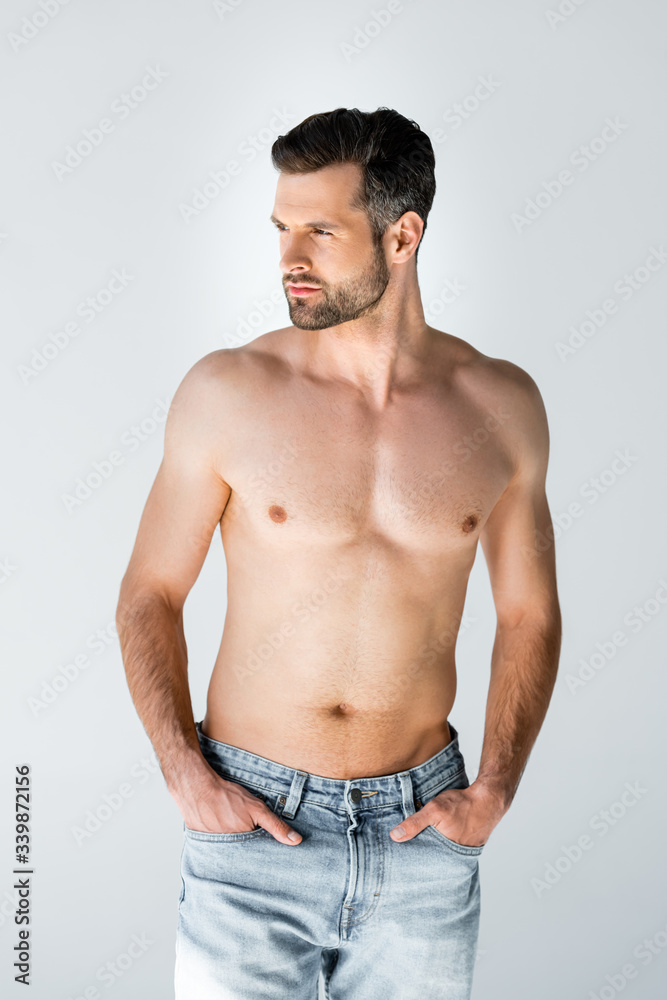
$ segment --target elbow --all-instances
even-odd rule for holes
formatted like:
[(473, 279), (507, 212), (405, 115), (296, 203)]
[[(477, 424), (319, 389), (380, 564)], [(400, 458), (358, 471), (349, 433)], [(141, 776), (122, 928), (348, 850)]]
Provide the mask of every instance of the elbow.
[(560, 609), (557, 605), (542, 613), (526, 612), (522, 614), (518, 613), (498, 618), (496, 634), (496, 644), (500, 650), (526, 649), (530, 651), (530, 657), (537, 662), (541, 662), (550, 673), (557, 674), (561, 654), (562, 632), (562, 625)]
[(157, 607), (170, 613), (176, 620), (180, 617), (181, 609), (174, 608), (160, 588), (126, 574), (121, 581), (115, 615), (116, 628), (120, 634), (137, 620), (142, 620), (144, 616), (152, 611)]
[(555, 638), (560, 642), (562, 631), (562, 619), (560, 606), (557, 597), (539, 605), (533, 602), (525, 606), (515, 606), (497, 613), (497, 624), (499, 629), (511, 631), (518, 629), (536, 631)]
[(124, 629), (128, 624), (136, 607), (135, 591), (126, 574), (121, 583), (115, 613), (115, 620), (118, 633), (121, 634)]

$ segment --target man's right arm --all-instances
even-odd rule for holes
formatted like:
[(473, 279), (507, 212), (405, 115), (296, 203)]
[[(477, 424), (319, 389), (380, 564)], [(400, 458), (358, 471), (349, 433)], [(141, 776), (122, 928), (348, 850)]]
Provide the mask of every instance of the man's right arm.
[(260, 825), (283, 844), (298, 844), (302, 837), (266, 805), (239, 783), (221, 778), (205, 759), (199, 745), (188, 684), (187, 651), (183, 627), (183, 608), (187, 595), (197, 579), (216, 529), (232, 491), (218, 471), (225, 461), (225, 434), (230, 431), (221, 399), (229, 373), (222, 370), (230, 357), (222, 350), (203, 357), (185, 376), (172, 400), (165, 428), (164, 456), (142, 514), (134, 549), (121, 585), (116, 620), (129, 689), (136, 708), (157, 755), (169, 791), (190, 830), (229, 833), (244, 832)]
[(208, 355), (193, 366), (180, 384), (171, 403), (165, 427), (164, 456), (143, 511), (131, 558), (121, 584), (116, 618), (126, 676), (133, 702), (156, 752), (170, 793), (178, 800), (187, 798), (197, 785), (208, 782), (212, 771), (202, 756), (196, 731), (188, 683), (186, 642), (183, 627), (183, 604), (198, 576), (231, 491), (216, 470), (221, 436), (213, 415), (220, 412), (220, 376), (215, 374), (220, 362), (216, 355)]

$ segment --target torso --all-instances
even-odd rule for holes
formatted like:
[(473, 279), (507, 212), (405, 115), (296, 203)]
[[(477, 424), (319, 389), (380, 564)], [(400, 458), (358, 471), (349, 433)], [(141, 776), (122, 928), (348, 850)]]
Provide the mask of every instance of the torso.
[(456, 694), (455, 642), (481, 530), (514, 473), (510, 387), (501, 362), (485, 356), (460, 339), (433, 330), (433, 356), (411, 383), (401, 385), (379, 413), (350, 382), (319, 379), (302, 366), (301, 342), (309, 333), (291, 327), (262, 336), (244, 347), (221, 352), (221, 371), (234, 371), (221, 382), (219, 472), (232, 491), (220, 523), (228, 573), (228, 606), (223, 635), (209, 688), (203, 731), (209, 736), (295, 768), (332, 778), (355, 778), (394, 773), (421, 763), (451, 742), (447, 720)]

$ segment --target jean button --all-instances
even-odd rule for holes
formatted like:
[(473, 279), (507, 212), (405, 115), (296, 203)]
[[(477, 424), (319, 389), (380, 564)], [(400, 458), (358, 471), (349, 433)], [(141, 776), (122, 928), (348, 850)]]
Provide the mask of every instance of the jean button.
[(354, 803), (358, 803), (362, 797), (362, 793), (360, 789), (355, 787), (350, 790), (350, 797)]

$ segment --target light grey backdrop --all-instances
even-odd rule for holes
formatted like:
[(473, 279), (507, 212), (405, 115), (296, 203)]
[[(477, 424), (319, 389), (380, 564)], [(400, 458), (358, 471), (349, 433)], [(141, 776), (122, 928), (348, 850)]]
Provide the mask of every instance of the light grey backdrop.
[[(438, 189), (419, 261), (420, 284), (429, 322), (527, 369), (541, 388), (552, 431), (548, 495), (554, 519), (564, 634), (561, 668), (551, 707), (512, 808), (492, 835), (480, 862), (483, 907), (474, 1000), (661, 998), (667, 976), (665, 741), (667, 556), (664, 543), (664, 334), (667, 228), (665, 208), (665, 7), (656, 0), (393, 1), (280, 4), (267, 0), (5, 1), (2, 6), (2, 205), (0, 212), (3, 336), (2, 645), (2, 804), (0, 810), (0, 980), (4, 997), (26, 995), (13, 981), (13, 778), (15, 765), (31, 764), (34, 868), (32, 901), (33, 999), (171, 997), (182, 827), (129, 696), (113, 627), (116, 597), (145, 500), (161, 459), (165, 409), (186, 370), (201, 356), (288, 323), (270, 214), (276, 177), (268, 157), (273, 138), (315, 111), (345, 106), (396, 108), (430, 133), (436, 152)], [(458, 644), (459, 692), (453, 714), (472, 781), (478, 766), (495, 620), (481, 549), (469, 584), (465, 625)], [(218, 536), (185, 609), (193, 701), (199, 718), (224, 616), (225, 566)]]

